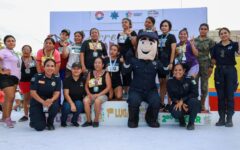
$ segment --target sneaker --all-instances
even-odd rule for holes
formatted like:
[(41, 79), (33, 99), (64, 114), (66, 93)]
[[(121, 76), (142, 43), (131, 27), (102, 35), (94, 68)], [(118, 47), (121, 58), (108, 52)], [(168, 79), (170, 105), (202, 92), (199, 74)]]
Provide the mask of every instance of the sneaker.
[(165, 112), (169, 112), (170, 110), (171, 105), (169, 104), (167, 104), (164, 109), (163, 111)]
[(85, 127), (92, 126), (93, 122), (92, 124), (92, 121), (88, 122), (86, 121), (83, 125), (82, 123), (82, 127)]
[(7, 127), (10, 128), (14, 128), (14, 125), (11, 119), (12, 118), (6, 118), (4, 122), (5, 122)]
[(79, 127), (79, 124), (76, 122), (72, 122), (72, 125), (76, 127)]
[(23, 122), (28, 121), (28, 117), (24, 116), (18, 120), (20, 121), (18, 122)]
[(99, 127), (99, 122), (93, 122), (92, 125), (94, 128)]
[(61, 122), (61, 127), (66, 127), (67, 126), (66, 122)]

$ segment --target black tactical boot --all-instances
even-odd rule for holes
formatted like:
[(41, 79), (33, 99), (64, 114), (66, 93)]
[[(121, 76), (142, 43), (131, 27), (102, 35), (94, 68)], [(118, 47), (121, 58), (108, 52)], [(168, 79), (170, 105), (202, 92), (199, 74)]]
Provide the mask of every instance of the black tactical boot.
[(225, 123), (225, 127), (233, 127), (232, 116), (227, 116), (227, 122)]
[(216, 123), (216, 126), (224, 126), (225, 124), (225, 113), (219, 113), (220, 115), (219, 121)]

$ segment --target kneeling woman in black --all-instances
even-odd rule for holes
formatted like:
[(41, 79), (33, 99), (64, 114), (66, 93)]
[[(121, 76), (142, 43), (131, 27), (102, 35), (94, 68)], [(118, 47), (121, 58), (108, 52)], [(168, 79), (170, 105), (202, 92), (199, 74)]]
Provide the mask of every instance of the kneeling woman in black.
[[(104, 63), (102, 58), (101, 57), (97, 57), (94, 62), (94, 70), (90, 72), (89, 72), (86, 83), (85, 84), (85, 88), (87, 95), (84, 99), (83, 101), (84, 103), (84, 108), (86, 115), (87, 121), (81, 126), (84, 127), (90, 126), (92, 125), (94, 127), (98, 127), (99, 125), (99, 116), (101, 112), (101, 107), (102, 103), (106, 102), (108, 99), (107, 93), (108, 93), (111, 87), (111, 79), (109, 73), (104, 70)], [(95, 114), (95, 118), (93, 123), (92, 124), (91, 117), (91, 105), (94, 105)]]
[(187, 126), (188, 131), (189, 130), (194, 130), (194, 124), (197, 113), (199, 113), (201, 109), (201, 104), (199, 100), (197, 99), (198, 97), (198, 87), (196, 81), (191, 77), (185, 77), (184, 74), (185, 71), (182, 64), (177, 64), (174, 66), (173, 73), (173, 77), (168, 79), (167, 86), (167, 91), (172, 101), (172, 106), (171, 104), (170, 111), (171, 113), (174, 118), (179, 119), (179, 122), (181, 127), (185, 127), (186, 125), (184, 118), (185, 114), (189, 114), (189, 122)]
[[(60, 94), (61, 86), (61, 82), (60, 77), (54, 75), (55, 70), (56, 66), (56, 62), (52, 59), (47, 59), (44, 63), (44, 72), (41, 74), (36, 74), (31, 80), (31, 89), (30, 94), (31, 92), (30, 111), (30, 126), (38, 131), (44, 130), (47, 126), (48, 130), (53, 130), (55, 129), (53, 123), (58, 111), (59, 105), (58, 99)], [(48, 117), (46, 120), (45, 112), (48, 112)]]

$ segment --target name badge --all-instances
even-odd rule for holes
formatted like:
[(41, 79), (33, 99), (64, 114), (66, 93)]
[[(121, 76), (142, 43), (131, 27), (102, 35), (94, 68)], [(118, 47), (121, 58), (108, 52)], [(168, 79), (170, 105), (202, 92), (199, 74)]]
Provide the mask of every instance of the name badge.
[(93, 89), (94, 92), (98, 92), (99, 91), (99, 87), (97, 86), (96, 85)]
[(45, 81), (41, 80), (39, 80), (38, 83), (41, 84), (45, 84)]
[(97, 57), (98, 55), (98, 54), (95, 50), (93, 53), (93, 57)]
[(30, 74), (31, 71), (28, 67), (26, 70), (25, 68), (25, 73), (28, 74)]

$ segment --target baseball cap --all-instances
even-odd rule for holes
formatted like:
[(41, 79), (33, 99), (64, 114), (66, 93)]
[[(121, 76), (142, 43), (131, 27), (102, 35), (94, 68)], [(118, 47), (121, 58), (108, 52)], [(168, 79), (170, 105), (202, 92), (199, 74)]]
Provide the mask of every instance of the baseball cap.
[(76, 62), (72, 64), (72, 68), (78, 67), (76, 68), (81, 68), (81, 64), (78, 62)]
[(63, 33), (64, 32), (68, 34), (69, 36), (70, 34), (70, 30), (68, 29), (64, 29), (60, 32)]

